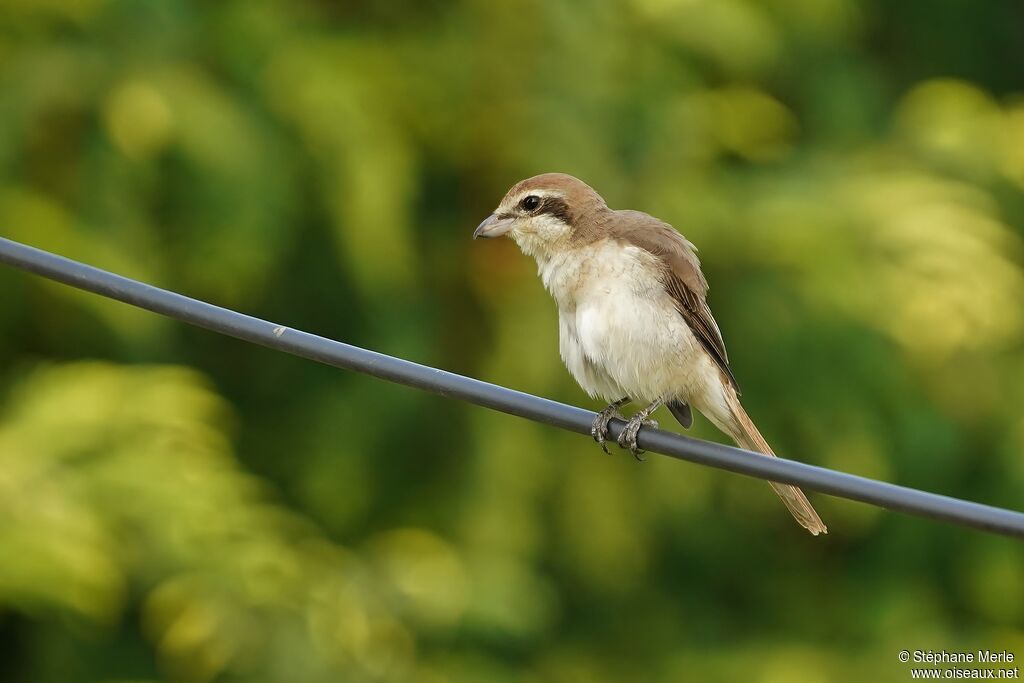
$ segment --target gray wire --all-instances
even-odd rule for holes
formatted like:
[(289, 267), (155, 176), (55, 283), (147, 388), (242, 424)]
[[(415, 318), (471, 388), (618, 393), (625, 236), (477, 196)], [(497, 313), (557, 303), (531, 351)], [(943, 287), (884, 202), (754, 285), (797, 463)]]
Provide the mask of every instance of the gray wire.
[[(161, 289), (0, 237), (0, 261), (47, 278), (223, 334), (336, 367), (352, 370), (383, 379), (587, 435), (595, 416), (593, 412), (300, 331)], [(669, 432), (645, 428), (639, 433), (639, 446), (649, 451), (758, 478), (798, 485), (809, 489), (894, 510), (1024, 539), (1024, 514), (1017, 512), (918, 490), (780, 458), (770, 458), (720, 444), (702, 441)], [(624, 423), (615, 420), (610, 427), (612, 436), (617, 437)]]

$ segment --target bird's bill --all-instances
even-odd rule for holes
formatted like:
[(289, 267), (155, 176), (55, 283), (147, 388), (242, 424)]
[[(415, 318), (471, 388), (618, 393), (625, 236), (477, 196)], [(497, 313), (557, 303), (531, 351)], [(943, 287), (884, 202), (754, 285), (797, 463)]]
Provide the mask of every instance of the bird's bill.
[(498, 237), (506, 234), (512, 228), (513, 218), (500, 218), (496, 215), (492, 214), (479, 224), (473, 234), (473, 239), (480, 238), (489, 238)]

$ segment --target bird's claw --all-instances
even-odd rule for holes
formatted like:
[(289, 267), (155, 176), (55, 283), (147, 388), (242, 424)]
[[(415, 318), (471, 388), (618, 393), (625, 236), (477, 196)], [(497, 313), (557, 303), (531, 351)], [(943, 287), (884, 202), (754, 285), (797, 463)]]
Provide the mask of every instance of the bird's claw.
[(643, 414), (638, 414), (629, 420), (617, 440), (618, 444), (623, 448), (629, 450), (635, 459), (639, 461), (646, 460), (641, 456), (645, 451), (638, 446), (637, 441), (638, 434), (641, 428), (645, 426), (657, 429), (659, 424), (654, 420), (648, 419)]
[(601, 447), (606, 454), (611, 454), (606, 443), (609, 436), (608, 432), (610, 421), (615, 418), (624, 419), (619, 410), (617, 405), (613, 404), (601, 411), (592, 423), (591, 432), (591, 436)]

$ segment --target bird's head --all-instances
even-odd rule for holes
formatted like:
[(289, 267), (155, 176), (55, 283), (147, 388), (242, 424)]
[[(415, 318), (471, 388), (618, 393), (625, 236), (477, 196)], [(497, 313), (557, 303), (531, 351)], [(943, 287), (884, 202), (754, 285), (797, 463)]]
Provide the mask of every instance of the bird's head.
[(509, 235), (528, 256), (552, 252), (569, 243), (581, 225), (593, 222), (593, 214), (608, 208), (600, 195), (585, 183), (570, 175), (558, 173), (548, 173), (529, 178), (514, 185), (501, 201), (497, 209), (476, 228), (472, 236), (488, 238)]

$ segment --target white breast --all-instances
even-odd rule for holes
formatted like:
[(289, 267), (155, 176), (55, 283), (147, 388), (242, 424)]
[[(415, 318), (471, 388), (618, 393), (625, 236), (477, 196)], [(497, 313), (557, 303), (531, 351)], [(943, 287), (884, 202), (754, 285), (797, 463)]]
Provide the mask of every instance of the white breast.
[(649, 402), (659, 398), (677, 398), (688, 401), (704, 393), (711, 383), (718, 384), (718, 372), (713, 362), (697, 341), (660, 281), (655, 257), (640, 248), (611, 241), (604, 241), (548, 257), (538, 257), (540, 278), (558, 304), (561, 355), (568, 369), (584, 390), (609, 402), (627, 396), (637, 400)]

